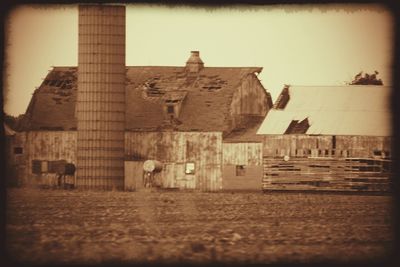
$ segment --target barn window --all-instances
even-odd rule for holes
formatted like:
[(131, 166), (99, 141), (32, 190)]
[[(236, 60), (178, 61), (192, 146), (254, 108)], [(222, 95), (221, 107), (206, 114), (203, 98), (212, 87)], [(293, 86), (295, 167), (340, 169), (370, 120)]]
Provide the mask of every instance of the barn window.
[(236, 165), (236, 176), (245, 176), (246, 172), (246, 170), (245, 165)]
[(23, 148), (21, 147), (14, 147), (14, 154), (23, 154)]
[(35, 174), (40, 174), (41, 172), (41, 161), (39, 160), (32, 160), (32, 173)]
[(187, 163), (186, 162), (185, 170), (185, 174), (195, 174), (195, 163), (191, 162)]
[(376, 148), (373, 152), (373, 155), (376, 156), (382, 156), (382, 151), (377, 149)]
[(170, 105), (168, 106), (167, 107), (167, 112), (170, 114), (174, 113), (174, 106)]

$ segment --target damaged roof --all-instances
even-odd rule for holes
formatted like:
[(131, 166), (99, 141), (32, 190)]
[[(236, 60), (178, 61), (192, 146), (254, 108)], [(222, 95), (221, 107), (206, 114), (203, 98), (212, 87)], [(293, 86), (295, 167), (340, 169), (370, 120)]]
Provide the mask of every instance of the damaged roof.
[[(327, 135), (352, 135), (375, 136), (391, 136), (392, 132), (391, 123), (390, 96), (391, 88), (387, 86), (359, 85), (349, 85), (345, 86), (291, 86), (283, 90), (275, 103), (274, 108), (270, 110), (256, 134), (283, 134), (286, 132), (293, 121), (301, 122), (306, 119), (309, 125), (304, 134)], [(278, 106), (277, 102), (284, 100), (288, 102)], [(287, 92), (284, 90), (288, 90), (289, 97), (286, 97)], [(283, 105), (283, 109), (278, 107)]]
[[(236, 89), (247, 75), (261, 72), (262, 68), (258, 67), (204, 67), (196, 74), (187, 72), (184, 67), (133, 66), (126, 68), (126, 129), (142, 131), (158, 130), (162, 128), (164, 122), (163, 103), (167, 101), (181, 101), (181, 111), (177, 122), (174, 126), (176, 131), (224, 131), (230, 127), (229, 112), (231, 100)], [(77, 95), (77, 67), (54, 67), (49, 73), (39, 88), (35, 90), (23, 121), (23, 130), (76, 130), (75, 106)]]
[(5, 136), (12, 136), (16, 134), (16, 132), (12, 129), (5, 123), (3, 123), (4, 130)]

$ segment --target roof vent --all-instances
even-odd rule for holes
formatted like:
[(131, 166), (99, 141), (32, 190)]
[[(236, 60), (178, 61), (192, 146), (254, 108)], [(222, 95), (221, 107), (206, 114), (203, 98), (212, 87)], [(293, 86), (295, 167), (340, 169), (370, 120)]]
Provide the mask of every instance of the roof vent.
[(191, 51), (191, 55), (187, 61), (186, 64), (186, 68), (189, 72), (193, 72), (195, 73), (199, 72), (203, 67), (204, 69), (204, 64), (199, 55), (199, 51)]

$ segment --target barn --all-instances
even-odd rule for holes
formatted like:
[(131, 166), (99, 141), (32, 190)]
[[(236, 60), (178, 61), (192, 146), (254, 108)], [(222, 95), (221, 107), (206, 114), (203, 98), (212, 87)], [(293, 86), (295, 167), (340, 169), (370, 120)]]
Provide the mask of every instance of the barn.
[(263, 190), (319, 190), (362, 191), (389, 191), (391, 187), (391, 154), (392, 136), (390, 102), (391, 87), (385, 86), (362, 85), (348, 85), (344, 86), (285, 86), (263, 122), (257, 133), (262, 138), (263, 148)]
[[(232, 157), (224, 158), (224, 149), (231, 151), (231, 147), (223, 145), (224, 138), (233, 132), (254, 124), (259, 125), (272, 105), (271, 96), (262, 85), (257, 76), (262, 71), (262, 67), (206, 67), (198, 51), (192, 51), (185, 65), (179, 66), (126, 66), (125, 61), (125, 7), (116, 5), (79, 5), (78, 67), (54, 67), (35, 91), (19, 126), (20, 131), (14, 139), (18, 140), (20, 169), (24, 170), (20, 177), (24, 184), (56, 184), (55, 177), (67, 170), (63, 166), (70, 163), (77, 167), (72, 180), (76, 187), (86, 189), (117, 189), (135, 190), (142, 186), (145, 173), (143, 171), (144, 162), (150, 160), (157, 162), (159, 172), (153, 175), (154, 184), (162, 188), (193, 189), (207, 191), (224, 190), (223, 171), (225, 166), (233, 164)], [(260, 188), (261, 182), (258, 176), (252, 178), (258, 181), (256, 189)]]
[[(162, 170), (158, 175), (159, 185), (164, 188), (181, 188), (205, 190), (240, 189), (241, 185), (227, 184), (222, 179), (224, 171), (239, 165), (248, 165), (248, 160), (242, 164), (236, 164), (236, 155), (249, 156), (251, 162), (260, 166), (260, 146), (245, 149), (245, 154), (240, 152), (240, 144), (224, 143), (225, 138), (236, 132), (249, 126), (253, 129), (258, 128), (272, 104), (271, 96), (262, 85), (257, 77), (263, 68), (255, 67), (205, 67), (197, 51), (192, 51), (186, 65), (181, 67), (169, 66), (130, 66), (126, 67), (126, 94), (125, 155), (121, 160), (125, 162), (125, 189), (134, 189), (141, 186), (143, 175), (143, 164), (145, 160), (157, 160), (163, 164)], [(52, 170), (48, 162), (63, 160), (76, 164), (77, 160), (77, 121), (76, 117), (77, 101), (77, 67), (54, 67), (34, 93), (20, 126), (25, 143), (23, 147), (25, 172), (30, 182), (38, 181), (43, 182), (42, 176)], [(252, 189), (260, 189), (262, 171), (258, 166), (258, 174), (249, 177), (254, 181)], [(248, 181), (243, 180), (243, 187), (248, 189)], [(252, 172), (251, 163), (247, 172)]]

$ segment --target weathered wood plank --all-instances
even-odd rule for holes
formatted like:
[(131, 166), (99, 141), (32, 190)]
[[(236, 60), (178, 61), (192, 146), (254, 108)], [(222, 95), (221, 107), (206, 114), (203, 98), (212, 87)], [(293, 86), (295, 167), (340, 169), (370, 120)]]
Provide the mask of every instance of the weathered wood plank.
[(264, 173), (263, 178), (263, 189), (268, 190), (287, 188), (300, 188), (306, 183), (310, 191), (319, 188), (325, 188), (326, 190), (337, 189), (380, 191), (385, 191), (390, 190), (391, 182), (389, 178), (391, 174), (390, 167), (384, 165), (390, 165), (390, 161), (378, 159), (352, 158), (337, 158), (337, 160), (320, 158), (293, 158), (286, 162), (281, 159), (263, 157), (264, 164), (263, 169)]
[[(218, 190), (221, 186), (221, 168), (222, 156), (221, 152), (222, 148), (222, 134), (219, 132), (127, 132), (125, 141), (126, 143), (126, 154), (128, 158), (151, 159), (159, 160), (165, 164), (165, 168), (162, 172), (163, 185), (167, 187), (171, 187), (190, 188), (204, 190)], [(185, 164), (193, 161), (195, 165), (195, 174), (185, 175)]]

